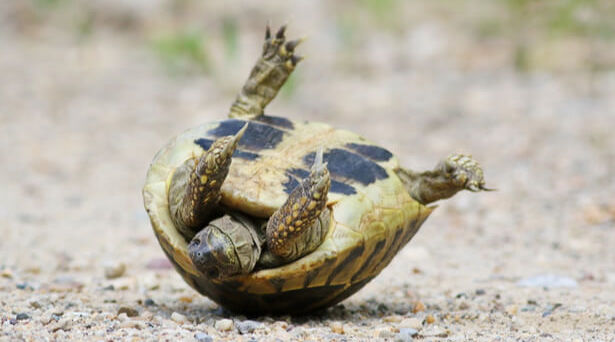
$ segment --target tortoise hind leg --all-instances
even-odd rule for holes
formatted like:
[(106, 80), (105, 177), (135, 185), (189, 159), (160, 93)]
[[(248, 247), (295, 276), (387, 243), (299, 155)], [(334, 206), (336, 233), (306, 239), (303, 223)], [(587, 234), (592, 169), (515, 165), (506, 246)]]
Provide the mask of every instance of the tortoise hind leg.
[(169, 209), (176, 228), (187, 240), (191, 240), (195, 233), (202, 229), (211, 217), (220, 199), (220, 188), (228, 173), (234, 151), (248, 124), (234, 135), (220, 138), (213, 142), (209, 149), (198, 158), (191, 158), (186, 161), (174, 171), (168, 192)]
[(266, 106), (276, 95), (302, 57), (294, 55), (294, 50), (302, 40), (286, 41), (285, 34), (286, 26), (282, 26), (273, 37), (269, 27), (267, 26), (264, 45), (261, 57), (258, 60), (252, 70), (249, 77), (230, 109), (229, 118), (253, 119), (263, 114)]
[(326, 207), (328, 193), (330, 186), (330, 178), (328, 170), (323, 160), (323, 153), (321, 149), (317, 154), (309, 176), (302, 181), (291, 193), (286, 201), (269, 219), (266, 230), (266, 240), (268, 249), (279, 263), (286, 263), (297, 259), (313, 251), (322, 243), (328, 230), (330, 216), (329, 211)]

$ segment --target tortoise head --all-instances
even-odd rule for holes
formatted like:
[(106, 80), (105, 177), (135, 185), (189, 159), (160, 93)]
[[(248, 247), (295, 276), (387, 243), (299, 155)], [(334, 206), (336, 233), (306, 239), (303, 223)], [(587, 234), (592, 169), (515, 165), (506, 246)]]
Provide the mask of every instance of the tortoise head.
[(193, 238), (188, 246), (188, 255), (198, 270), (211, 279), (221, 279), (240, 274), (248, 274), (253, 268), (260, 255), (260, 243), (253, 230), (246, 226), (247, 222), (230, 215), (226, 215), (212, 221)]

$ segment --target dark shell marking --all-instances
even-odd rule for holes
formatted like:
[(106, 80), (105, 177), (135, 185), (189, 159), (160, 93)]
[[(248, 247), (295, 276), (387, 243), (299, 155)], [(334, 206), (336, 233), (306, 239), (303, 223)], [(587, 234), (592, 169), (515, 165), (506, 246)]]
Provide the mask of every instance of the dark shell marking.
[[(300, 180), (307, 178), (309, 175), (309, 171), (304, 169), (296, 168), (292, 168), (288, 170), (287, 169), (286, 173), (288, 177), (288, 181), (283, 184), (285, 193), (290, 194), (294, 188), (300, 184)], [(356, 191), (354, 187), (348, 184), (332, 179), (331, 181), (330, 192), (343, 194), (348, 195), (356, 194)]]
[(393, 156), (393, 154), (387, 150), (381, 147), (373, 145), (369, 145), (353, 143), (347, 143), (346, 147), (364, 156), (373, 160), (382, 162), (390, 160)]
[[(233, 157), (243, 159), (250, 160), (254, 160), (258, 158), (259, 154), (238, 149), (236, 149), (233, 154)], [(203, 138), (199, 138), (201, 139), (196, 139), (194, 142), (205, 150), (208, 150), (213, 142), (214, 141), (209, 139)]]
[[(332, 175), (330, 192), (348, 195), (357, 194), (356, 189), (348, 181), (368, 185), (380, 179), (388, 178), (387, 171), (375, 162), (388, 161), (393, 155), (385, 149), (378, 146), (354, 143), (349, 143), (345, 145), (349, 150), (338, 148), (331, 149), (324, 154), (324, 158)], [(271, 116), (263, 116), (251, 121), (233, 156), (245, 160), (255, 160), (259, 158), (258, 151), (265, 149), (274, 149), (283, 139), (285, 134), (294, 129), (294, 125), (289, 119)], [(288, 179), (283, 185), (285, 193), (289, 194), (299, 183), (303, 179), (309, 175), (309, 169), (314, 161), (315, 151), (306, 155), (303, 159), (306, 169), (300, 168), (292, 168), (286, 171)], [(217, 138), (236, 134), (245, 124), (244, 120), (229, 119), (222, 121), (215, 128), (208, 130), (208, 135)], [(207, 151), (214, 139), (200, 138), (193, 141)]]
[[(335, 148), (324, 153), (323, 158), (333, 178), (340, 177), (338, 178), (346, 179), (360, 183), (365, 186), (375, 182), (374, 181), (389, 178), (385, 169), (371, 160), (360, 155), (343, 149)], [(307, 166), (312, 166), (316, 152), (312, 152), (303, 157), (304, 164)]]
[(283, 128), (290, 130), (294, 130), (294, 126), (293, 122), (286, 118), (279, 117), (273, 116), (263, 115), (255, 119), (256, 120), (263, 123)]
[[(255, 121), (250, 121), (248, 128), (239, 142), (239, 148), (241, 148), (253, 151), (258, 151), (264, 149), (274, 149), (282, 140), (285, 133), (284, 131), (268, 124), (264, 123), (259, 123)], [(222, 121), (220, 123), (217, 127), (208, 131), (209, 134), (217, 138), (226, 136), (235, 135), (246, 123), (247, 121), (230, 119)]]

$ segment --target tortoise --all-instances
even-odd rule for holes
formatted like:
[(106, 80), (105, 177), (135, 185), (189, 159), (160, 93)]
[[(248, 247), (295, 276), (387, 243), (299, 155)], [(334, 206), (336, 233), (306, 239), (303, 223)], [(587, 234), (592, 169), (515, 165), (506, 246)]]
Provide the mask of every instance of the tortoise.
[(439, 162), (433, 170), (418, 173), (401, 167), (397, 158), (389, 151), (354, 133), (322, 123), (299, 121), (264, 114), (265, 107), (275, 96), (302, 58), (293, 52), (301, 40), (286, 41), (284, 25), (273, 35), (267, 25), (262, 53), (233, 104), (227, 119), (206, 123), (186, 131), (170, 141), (156, 155), (150, 165), (143, 190), (144, 204), (161, 247), (184, 280), (197, 291), (233, 312), (252, 314), (298, 314), (328, 307), (343, 300), (363, 287), (386, 267), (399, 250), (408, 243), (434, 208), (430, 203), (447, 198), (464, 189), (475, 192), (487, 190), (480, 165), (468, 155), (453, 154)]

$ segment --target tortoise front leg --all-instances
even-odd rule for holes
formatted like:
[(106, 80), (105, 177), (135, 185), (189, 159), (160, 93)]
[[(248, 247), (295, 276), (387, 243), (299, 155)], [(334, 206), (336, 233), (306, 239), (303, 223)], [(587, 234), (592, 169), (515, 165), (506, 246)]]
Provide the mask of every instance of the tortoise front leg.
[(253, 68), (248, 79), (230, 109), (229, 118), (253, 119), (263, 114), (266, 106), (276, 95), (302, 57), (297, 56), (293, 54), (294, 50), (302, 40), (295, 40), (286, 42), (285, 34), (286, 26), (282, 26), (273, 37), (268, 25), (266, 31), (262, 54)]
[(476, 161), (469, 156), (461, 154), (451, 154), (450, 156), (438, 163), (434, 170), (419, 173), (401, 168), (396, 171), (412, 198), (425, 205), (436, 201), (442, 199), (450, 198), (458, 192), (462, 190), (468, 190), (474, 192), (492, 190), (485, 187), (485, 183), (482, 168)]
[(330, 179), (329, 172), (323, 160), (323, 153), (322, 148), (317, 154), (309, 176), (305, 179), (292, 191), (287, 200), (269, 219), (266, 230), (266, 239), (268, 250), (282, 263), (293, 261), (313, 251), (322, 243), (329, 228), (329, 211), (326, 207), (328, 193), (330, 186)]
[(187, 240), (191, 240), (195, 233), (202, 229), (211, 218), (212, 213), (217, 206), (221, 196), (220, 189), (224, 180), (228, 174), (233, 154), (240, 139), (247, 128), (247, 123), (236, 135), (223, 137), (215, 140), (208, 150), (203, 153), (198, 159), (193, 157), (187, 160), (174, 171), (168, 192), (169, 209), (176, 228)]

